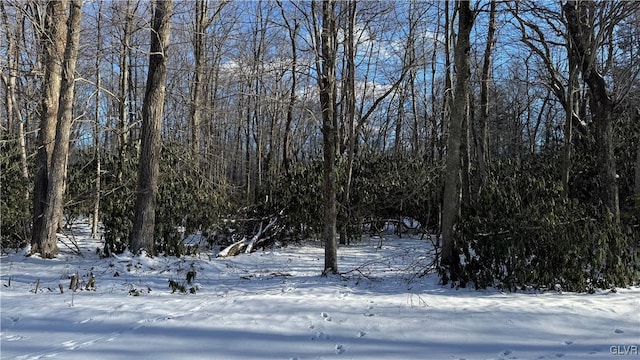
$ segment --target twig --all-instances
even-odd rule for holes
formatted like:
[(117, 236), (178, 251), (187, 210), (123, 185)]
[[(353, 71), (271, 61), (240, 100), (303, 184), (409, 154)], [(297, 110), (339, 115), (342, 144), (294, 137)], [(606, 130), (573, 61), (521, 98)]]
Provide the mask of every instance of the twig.
[(66, 232), (63, 232), (64, 237), (68, 239), (72, 243), (75, 248), (75, 249), (65, 242), (62, 237), (58, 239), (60, 242), (73, 252), (78, 255), (82, 257), (84, 257), (75, 238), (75, 236), (72, 230), (69, 230), (70, 234), (71, 234), (71, 238), (69, 238), (66, 234)]

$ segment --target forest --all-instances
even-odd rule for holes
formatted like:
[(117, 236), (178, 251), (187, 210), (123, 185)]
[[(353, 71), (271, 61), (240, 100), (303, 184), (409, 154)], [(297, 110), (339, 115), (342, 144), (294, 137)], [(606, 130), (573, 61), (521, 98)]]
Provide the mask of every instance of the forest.
[(553, 289), (586, 292), (638, 284), (640, 266), (640, 1), (567, 1), (507, 0), (465, 1), (141, 0), (8, 0), (0, 1), (0, 149), (0, 241), (3, 254), (22, 248), (47, 260), (59, 255), (58, 237), (77, 221), (89, 221), (103, 258), (128, 251), (156, 256), (184, 256), (203, 250), (185, 243), (185, 238), (196, 234), (210, 246), (225, 249), (225, 256), (313, 238), (324, 246), (324, 264), (317, 273), (340, 274), (339, 251), (393, 223), (398, 234), (417, 233), (434, 242), (440, 284), (453, 287), (498, 288), (508, 291)]

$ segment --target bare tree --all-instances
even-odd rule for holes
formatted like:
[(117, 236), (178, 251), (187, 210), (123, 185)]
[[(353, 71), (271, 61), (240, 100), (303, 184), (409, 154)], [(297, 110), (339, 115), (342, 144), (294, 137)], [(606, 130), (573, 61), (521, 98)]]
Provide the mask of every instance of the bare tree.
[(441, 265), (447, 273), (443, 277), (444, 284), (450, 278), (455, 281), (459, 264), (458, 253), (456, 249), (456, 224), (459, 219), (462, 193), (461, 195), (461, 149), (463, 133), (463, 124), (468, 122), (470, 99), (470, 35), (474, 21), (474, 13), (470, 7), (469, 1), (458, 1), (457, 8), (459, 14), (457, 39), (454, 48), (454, 59), (456, 72), (455, 85), (447, 145), (447, 152), (444, 179), (445, 185), (443, 198), (442, 219), (442, 240)]
[(209, 0), (197, 0), (194, 2), (195, 8), (195, 27), (193, 35), (193, 43), (194, 53), (193, 53), (195, 64), (191, 89), (191, 107), (190, 111), (191, 135), (192, 149), (197, 153), (201, 151), (202, 124), (201, 118), (203, 98), (202, 93), (205, 85), (204, 81), (206, 60), (205, 57), (205, 42), (207, 31), (212, 22), (219, 17), (222, 10), (228, 1), (221, 1), (210, 18), (208, 14), (209, 8)]
[[(32, 253), (40, 253), (43, 258), (54, 258), (58, 254), (57, 240), (54, 235), (57, 228), (57, 211), (47, 208), (50, 202), (48, 193), (51, 169), (51, 160), (53, 155), (58, 117), (59, 103), (62, 79), (62, 59), (66, 43), (67, 1), (50, 1), (47, 5), (45, 27), (41, 36), (45, 60), (45, 77), (43, 85), (40, 126), (37, 142), (38, 147), (35, 172), (33, 202)], [(49, 236), (53, 232), (53, 237)]]
[(601, 200), (616, 222), (620, 222), (619, 200), (615, 157), (613, 143), (613, 111), (618, 100), (612, 93), (605, 78), (609, 69), (608, 62), (612, 60), (607, 58), (603, 64), (598, 60), (601, 49), (606, 46), (605, 42), (610, 41), (616, 26), (625, 18), (638, 9), (638, 3), (616, 2), (593, 2), (578, 0), (569, 0), (562, 6), (567, 23), (568, 33), (574, 46), (576, 57), (580, 59), (579, 66), (582, 77), (589, 89), (589, 106), (595, 127), (595, 135), (601, 167), (599, 176), (600, 196)]
[(69, 152), (70, 138), (73, 115), (73, 111), (75, 84), (75, 74), (79, 48), (80, 26), (82, 11), (82, 0), (70, 0), (69, 18), (67, 24), (67, 35), (66, 46), (63, 59), (62, 79), (59, 103), (58, 121), (48, 185), (48, 203), (45, 209), (45, 217), (51, 217), (55, 226), (48, 229), (49, 233), (47, 235), (52, 241), (56, 241), (56, 232), (63, 216), (64, 196), (66, 185), (67, 163)]
[(167, 55), (166, 51), (169, 44), (170, 29), (173, 6), (172, 0), (158, 0), (154, 2), (155, 7), (152, 24), (149, 66), (146, 91), (143, 106), (142, 145), (138, 173), (138, 181), (134, 225), (130, 237), (130, 250), (135, 253), (145, 250), (152, 254), (155, 252), (154, 240), (156, 196), (158, 187), (159, 167), (161, 144), (160, 140), (167, 73)]
[(96, 28), (97, 35), (96, 44), (96, 56), (95, 60), (96, 78), (95, 113), (94, 134), (93, 132), (94, 146), (94, 150), (96, 165), (96, 171), (94, 183), (94, 197), (92, 219), (92, 237), (97, 239), (98, 233), (98, 227), (100, 210), (101, 190), (102, 153), (101, 146), (101, 125), (100, 121), (101, 103), (101, 94), (102, 80), (100, 68), (102, 57), (102, 9), (103, 1), (101, 0), (98, 3), (98, 8)]
[(480, 110), (478, 118), (477, 131), (476, 148), (479, 174), (478, 179), (479, 183), (477, 187), (479, 191), (485, 185), (488, 174), (487, 170), (489, 159), (488, 121), (489, 117), (489, 87), (491, 80), (492, 62), (493, 50), (495, 42), (496, 18), (496, 0), (490, 0), (489, 21), (487, 33), (487, 40), (483, 60), (481, 80), (480, 105)]
[(117, 148), (119, 152), (119, 166), (116, 175), (118, 182), (122, 182), (124, 163), (127, 156), (126, 151), (130, 133), (129, 122), (133, 120), (129, 118), (129, 108), (132, 101), (130, 94), (131, 82), (131, 66), (130, 66), (132, 54), (132, 39), (134, 31), (134, 15), (138, 5), (138, 1), (133, 8), (130, 0), (126, 0), (122, 5), (124, 8), (124, 21), (122, 31), (120, 57), (118, 67), (119, 72), (118, 103), (117, 142)]
[(335, 0), (322, 0), (322, 27), (320, 37), (320, 48), (318, 62), (320, 101), (322, 112), (323, 158), (323, 181), (324, 211), (324, 230), (323, 235), (325, 250), (324, 270), (322, 274), (338, 274), (336, 230), (337, 209), (336, 204), (336, 176), (335, 172), (337, 133), (336, 98), (336, 35), (337, 37), (335, 14), (336, 4)]
[[(21, 11), (17, 11), (15, 22), (13, 28), (10, 24), (9, 19), (5, 6), (5, 2), (0, 2), (0, 10), (5, 28), (5, 32), (7, 44), (7, 71), (2, 71), (1, 78), (5, 86), (5, 101), (7, 122), (6, 131), (11, 134), (15, 132), (18, 139), (20, 154), (20, 162), (22, 177), (26, 180), (29, 176), (27, 159), (26, 142), (24, 127), (24, 121), (17, 97), (17, 85), (20, 51), (19, 44), (21, 31), (20, 26), (21, 22), (24, 17)], [(25, 195), (28, 199), (28, 191)]]
[[(576, 126), (585, 123), (579, 119), (579, 108), (584, 100), (581, 95), (578, 73), (578, 61), (573, 42), (563, 27), (561, 15), (553, 10), (545, 8), (536, 3), (524, 2), (515, 3), (515, 7), (511, 9), (518, 22), (519, 28), (522, 36), (521, 40), (541, 61), (548, 78), (545, 85), (552, 92), (563, 107), (565, 111), (564, 138), (562, 173), (562, 180), (565, 196), (569, 191), (569, 182), (573, 159), (573, 134)], [(557, 45), (561, 45), (568, 61), (568, 70), (565, 76), (554, 56)], [(554, 30), (555, 35), (566, 41), (562, 44), (557, 44), (558, 40), (550, 39), (554, 33), (544, 30), (543, 25)], [(523, 15), (524, 13), (535, 14), (536, 19)], [(542, 21), (536, 21), (537, 17)]]
[(298, 55), (296, 38), (297, 38), (299, 32), (300, 26), (297, 16), (290, 20), (287, 18), (284, 7), (281, 1), (279, 0), (277, 2), (281, 10), (282, 17), (288, 32), (291, 49), (291, 83), (289, 93), (289, 100), (287, 106), (286, 120), (283, 138), (283, 143), (282, 160), (285, 174), (288, 175), (291, 161), (291, 130), (293, 119), (294, 108), (296, 101), (296, 95), (298, 63)]

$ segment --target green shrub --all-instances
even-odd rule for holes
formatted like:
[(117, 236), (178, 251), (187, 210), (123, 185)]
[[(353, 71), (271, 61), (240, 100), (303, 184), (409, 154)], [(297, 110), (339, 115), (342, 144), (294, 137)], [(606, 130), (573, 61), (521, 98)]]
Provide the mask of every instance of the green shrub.
[(21, 173), (19, 149), (16, 141), (2, 139), (0, 142), (0, 250), (4, 252), (10, 249), (17, 249), (26, 245), (30, 242), (31, 209), (32, 205), (31, 190), (33, 186), (31, 178), (27, 182)]
[(511, 291), (519, 289), (552, 289), (560, 286), (562, 290), (579, 291), (592, 291), (597, 288), (607, 288), (627, 285), (637, 281), (637, 252), (638, 236), (629, 228), (614, 223), (601, 211), (602, 207), (574, 199), (565, 198), (551, 161), (532, 161), (524, 163), (514, 162), (499, 162), (494, 168), (494, 175), (489, 183), (481, 192), (473, 207), (466, 209), (460, 225), (461, 245), (460, 249), (465, 259), (462, 269), (462, 278), (472, 281), (477, 288), (496, 287)]
[(104, 228), (104, 237), (105, 243), (104, 252), (107, 257), (114, 253), (121, 253), (125, 251), (129, 243), (129, 235), (133, 227), (135, 200), (135, 194), (137, 183), (137, 162), (133, 154), (123, 154), (122, 161), (115, 156), (104, 156), (104, 175), (102, 181), (103, 196), (101, 196), (100, 211), (100, 218)]
[(225, 192), (230, 190), (211, 181), (201, 169), (196, 158), (189, 152), (184, 152), (184, 146), (177, 144), (168, 144), (163, 147), (156, 213), (156, 250), (162, 254), (179, 256), (195, 250), (186, 248), (182, 236), (196, 233), (198, 231), (208, 233), (218, 225), (221, 214), (229, 209), (230, 195)]

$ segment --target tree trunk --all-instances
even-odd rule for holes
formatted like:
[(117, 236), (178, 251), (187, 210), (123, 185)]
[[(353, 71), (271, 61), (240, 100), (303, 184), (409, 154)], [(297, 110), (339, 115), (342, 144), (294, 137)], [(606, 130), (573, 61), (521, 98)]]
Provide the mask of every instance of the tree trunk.
[(443, 105), (443, 109), (441, 113), (441, 120), (440, 124), (441, 130), (441, 137), (439, 147), (440, 151), (439, 158), (443, 160), (446, 155), (445, 151), (448, 139), (448, 129), (447, 125), (451, 116), (452, 102), (454, 89), (452, 71), (451, 56), (452, 48), (452, 22), (449, 5), (450, 5), (450, 1), (444, 1), (444, 13), (445, 21), (444, 30), (445, 74), (444, 94)]
[(469, 1), (461, 1), (457, 3), (459, 15), (458, 34), (454, 49), (454, 59), (456, 71), (456, 78), (447, 145), (447, 153), (444, 178), (445, 184), (443, 198), (442, 221), (442, 241), (441, 264), (445, 273), (443, 277), (443, 283), (447, 283), (449, 279), (455, 281), (457, 277), (457, 268), (459, 264), (458, 252), (456, 248), (456, 230), (455, 226), (458, 220), (461, 202), (461, 150), (463, 131), (462, 126), (468, 116), (470, 89), (470, 34), (474, 20), (474, 14), (470, 7)]
[(61, 222), (64, 205), (64, 195), (66, 184), (67, 163), (71, 128), (73, 117), (73, 109), (75, 72), (78, 55), (82, 0), (71, 0), (69, 17), (68, 22), (66, 46), (64, 54), (58, 118), (54, 147), (51, 162), (47, 192), (48, 202), (45, 206), (44, 216), (51, 225), (43, 228), (46, 233), (44, 241), (53, 243), (57, 241), (56, 234)]
[(486, 183), (488, 175), (489, 147), (488, 132), (489, 104), (489, 85), (491, 80), (492, 64), (492, 56), (493, 46), (495, 42), (494, 37), (496, 25), (496, 0), (491, 0), (490, 5), (489, 23), (487, 37), (487, 41), (484, 54), (481, 81), (480, 107), (476, 144), (478, 167), (478, 178), (477, 191), (480, 191)]
[(206, 21), (207, 9), (207, 4), (208, 0), (195, 0), (195, 12), (196, 16), (195, 23), (195, 31), (193, 40), (195, 65), (191, 97), (191, 135), (192, 149), (196, 155), (200, 150), (201, 124), (201, 92), (203, 75), (204, 49), (204, 42), (207, 25)]
[(594, 12), (594, 3), (585, 2), (567, 1), (563, 8), (571, 41), (575, 45), (576, 55), (581, 60), (580, 69), (583, 78), (588, 87), (589, 93), (589, 105), (596, 130), (595, 134), (597, 147), (600, 151), (599, 156), (599, 169), (600, 199), (616, 223), (620, 221), (619, 201), (615, 157), (613, 146), (613, 122), (612, 115), (614, 104), (607, 90), (606, 81), (600, 73), (596, 61), (596, 54), (599, 50), (600, 44), (595, 42), (594, 24), (585, 23), (589, 20), (587, 14)]
[(154, 243), (155, 211), (159, 172), (159, 165), (161, 145), (160, 139), (167, 74), (167, 55), (165, 51), (169, 44), (170, 25), (173, 5), (171, 0), (156, 0), (152, 26), (148, 76), (142, 112), (143, 119), (142, 130), (142, 143), (138, 175), (138, 183), (135, 210), (135, 218), (132, 232), (130, 236), (130, 250), (135, 253), (145, 250), (151, 254), (155, 253)]
[(130, 0), (128, 0), (124, 3), (125, 9), (125, 23), (123, 26), (123, 36), (119, 67), (119, 87), (117, 137), (119, 156), (118, 168), (116, 178), (119, 183), (123, 181), (125, 159), (128, 155), (126, 153), (126, 148), (128, 140), (128, 105), (130, 101), (129, 94), (130, 81), (129, 77), (130, 71), (129, 64), (129, 60), (131, 56), (131, 40), (133, 29), (133, 14), (131, 7)]
[(595, 79), (586, 81), (590, 89), (590, 97), (589, 102), (593, 118), (596, 123), (596, 138), (597, 148), (600, 149), (600, 193), (601, 199), (616, 223), (620, 222), (619, 200), (615, 156), (613, 146), (613, 121), (611, 117), (613, 106), (604, 87), (604, 81), (600, 75), (595, 70), (588, 76)]
[(577, 120), (578, 108), (580, 100), (579, 68), (580, 64), (580, 58), (581, 54), (578, 53), (576, 45), (572, 39), (571, 34), (568, 34), (566, 47), (568, 56), (569, 72), (566, 96), (564, 102), (566, 116), (564, 132), (564, 142), (562, 172), (561, 176), (563, 187), (563, 191), (566, 198), (569, 194), (569, 182), (572, 164), (573, 150), (573, 134), (574, 120)]
[(291, 131), (293, 119), (293, 113), (296, 100), (297, 72), (297, 48), (296, 39), (300, 26), (296, 17), (293, 18), (293, 24), (292, 26), (285, 15), (285, 11), (281, 1), (277, 1), (281, 11), (282, 17), (287, 27), (291, 48), (291, 84), (289, 96), (289, 100), (287, 106), (286, 122), (283, 137), (283, 147), (282, 158), (285, 175), (289, 176), (291, 158)]
[(12, 95), (15, 90), (15, 75), (17, 71), (17, 65), (18, 61), (14, 57), (16, 45), (17, 29), (17, 25), (15, 30), (10, 26), (4, 2), (0, 2), (0, 10), (4, 27), (4, 31), (7, 43), (6, 48), (7, 60), (8, 78), (4, 71), (0, 75), (5, 86), (5, 102), (7, 119), (6, 120), (6, 130), (0, 122), (0, 131), (5, 131), (9, 134), (13, 133), (14, 124), (13, 126), (14, 117), (13, 113), (14, 109), (12, 98)]
[[(9, 68), (8, 74), (2, 73), (2, 78), (5, 85), (5, 100), (7, 120), (7, 133), (12, 134), (17, 131), (21, 161), (20, 164), (22, 177), (27, 181), (29, 177), (26, 150), (26, 143), (24, 129), (24, 122), (16, 96), (17, 82), (20, 52), (19, 41), (20, 28), (22, 13), (18, 12), (18, 19), (15, 20), (15, 25), (12, 30), (10, 25), (4, 2), (0, 2), (0, 10), (5, 27), (5, 31), (7, 43), (7, 64)], [(29, 192), (25, 190), (25, 198), (29, 198)]]
[(66, 34), (66, 24), (67, 16), (66, 11), (67, 1), (51, 1), (47, 4), (46, 27), (41, 37), (45, 59), (45, 72), (41, 110), (40, 128), (38, 132), (35, 176), (34, 181), (32, 243), (31, 253), (39, 253), (44, 258), (54, 258), (58, 252), (57, 242), (55, 236), (52, 238), (48, 236), (51, 232), (55, 233), (57, 226), (55, 222), (55, 213), (47, 210), (50, 200), (48, 191), (50, 170), (56, 135), (60, 94), (62, 79), (62, 58), (65, 50)]
[[(637, 150), (635, 166), (635, 184), (634, 189), (636, 202), (635, 200), (636, 210), (640, 212), (640, 133), (637, 137)], [(640, 123), (640, 109), (636, 109), (636, 121)]]
[(101, 107), (101, 75), (100, 66), (101, 62), (102, 40), (101, 30), (102, 22), (102, 8), (103, 2), (99, 1), (98, 5), (97, 24), (97, 43), (95, 68), (96, 70), (96, 90), (95, 109), (94, 140), (94, 151), (96, 163), (96, 170), (94, 184), (94, 198), (92, 218), (92, 236), (94, 239), (98, 237), (98, 232), (99, 214), (101, 195), (101, 143), (100, 139), (101, 135), (100, 111)]
[(319, 80), (320, 94), (320, 101), (322, 112), (323, 156), (323, 185), (324, 207), (324, 228), (323, 237), (325, 245), (324, 274), (333, 273), (338, 273), (337, 254), (336, 227), (337, 212), (336, 207), (336, 180), (335, 169), (337, 121), (335, 109), (336, 93), (335, 75), (336, 59), (336, 52), (335, 39), (336, 35), (335, 12), (335, 0), (323, 0), (322, 7), (321, 60), (321, 75)]
[(344, 91), (345, 99), (345, 119), (348, 127), (346, 136), (348, 144), (348, 150), (347, 177), (344, 190), (344, 197), (346, 212), (340, 239), (340, 244), (348, 244), (348, 238), (347, 229), (352, 215), (351, 200), (351, 191), (353, 179), (353, 167), (355, 159), (356, 145), (355, 117), (356, 107), (355, 82), (355, 42), (354, 35), (356, 20), (357, 0), (351, 0), (347, 2), (348, 11), (347, 9), (348, 17), (346, 47), (345, 53), (346, 61), (346, 71)]
[[(428, 155), (428, 159), (432, 159), (434, 164), (440, 164), (439, 150), (441, 147), (439, 146), (438, 113), (440, 112), (437, 103), (437, 94), (436, 90), (437, 86), (437, 80), (436, 73), (437, 73), (438, 39), (440, 36), (440, 26), (437, 25), (432, 47), (433, 49), (431, 56), (431, 91), (430, 95), (431, 105), (431, 127), (430, 138), (431, 144), (429, 144), (427, 151)], [(437, 12), (439, 18), (440, 16), (440, 3), (437, 4)]]

